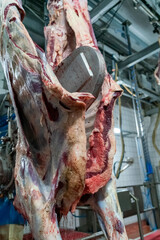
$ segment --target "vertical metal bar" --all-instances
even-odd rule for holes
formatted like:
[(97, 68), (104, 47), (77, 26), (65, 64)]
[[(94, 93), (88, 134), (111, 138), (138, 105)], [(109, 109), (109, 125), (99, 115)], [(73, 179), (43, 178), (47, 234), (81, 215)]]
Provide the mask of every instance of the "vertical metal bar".
[(115, 81), (115, 76), (116, 66), (115, 61), (113, 57), (112, 55), (112, 76)]
[(157, 191), (157, 187), (155, 183), (154, 175), (152, 175), (150, 176), (151, 186), (150, 188), (151, 196), (152, 203), (155, 208), (155, 210), (153, 212), (156, 219), (156, 223), (158, 228), (160, 228), (160, 209), (158, 197)]
[(143, 231), (142, 226), (140, 212), (139, 205), (139, 201), (131, 192), (130, 195), (135, 201), (136, 203), (137, 216), (139, 228), (139, 231), (141, 240), (144, 240)]
[(93, 210), (93, 233), (96, 233), (98, 229), (97, 228), (97, 217), (95, 212)]
[(11, 141), (12, 135), (11, 122), (11, 108), (9, 105), (7, 114), (8, 116), (8, 136), (10, 139)]
[(135, 139), (136, 141), (136, 143), (138, 158), (140, 166), (141, 174), (142, 174), (144, 179), (146, 178), (146, 172), (147, 172), (145, 163), (144, 158), (143, 152), (142, 149), (142, 143), (140, 137), (137, 136)]

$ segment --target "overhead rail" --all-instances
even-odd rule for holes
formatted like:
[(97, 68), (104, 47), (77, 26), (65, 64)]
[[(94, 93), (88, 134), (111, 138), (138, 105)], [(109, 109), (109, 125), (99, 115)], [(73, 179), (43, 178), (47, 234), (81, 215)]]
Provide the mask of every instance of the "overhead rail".
[(125, 69), (131, 67), (147, 58), (150, 56), (151, 56), (156, 53), (159, 52), (159, 41), (158, 41), (146, 48), (141, 51), (131, 55), (124, 60), (119, 62), (118, 64), (119, 70)]
[(91, 20), (92, 24), (99, 20), (105, 13), (106, 13), (111, 9), (120, 3), (122, 1), (116, 0), (104, 0), (94, 8), (90, 13)]

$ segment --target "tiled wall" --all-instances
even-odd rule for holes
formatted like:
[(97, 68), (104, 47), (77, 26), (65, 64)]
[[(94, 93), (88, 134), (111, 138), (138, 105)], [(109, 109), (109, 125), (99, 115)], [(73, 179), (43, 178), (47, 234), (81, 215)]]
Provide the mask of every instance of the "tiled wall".
[[(122, 107), (122, 128), (125, 136), (128, 133), (125, 131), (133, 132), (133, 134), (129, 134), (129, 135), (124, 137), (125, 147), (125, 157), (130, 157), (134, 158), (134, 163), (126, 170), (122, 173), (121, 173), (120, 177), (117, 181), (117, 187), (133, 185), (140, 184), (144, 181), (139, 162), (138, 157), (136, 145), (136, 125), (135, 120), (134, 113), (133, 109), (125, 108), (127, 107)], [(153, 129), (154, 129), (157, 116), (157, 114), (155, 114), (150, 117), (145, 117), (144, 119), (145, 127), (145, 131), (147, 135), (148, 144), (150, 156), (153, 168), (155, 169), (160, 163), (160, 157), (156, 151), (153, 145), (152, 140)], [(116, 133), (116, 144), (117, 150), (114, 158), (114, 162), (118, 161), (120, 160), (121, 152), (121, 142), (120, 135)], [(114, 111), (115, 127), (118, 128), (119, 126), (118, 122), (119, 114), (119, 109), (117, 104)], [(157, 130), (156, 138), (156, 142), (160, 150), (160, 123)], [(155, 170), (156, 180), (158, 180), (157, 175)]]
[[(143, 182), (143, 178), (141, 172), (140, 166), (138, 158), (136, 143), (136, 137), (137, 133), (135, 117), (133, 108), (123, 107), (122, 105), (122, 129), (124, 136), (125, 151), (124, 160), (128, 158), (132, 158), (134, 159), (134, 163), (128, 168), (123, 172), (120, 174), (119, 179), (116, 180), (116, 183), (117, 187), (129, 186), (133, 185), (140, 184)], [(114, 165), (116, 161), (119, 162), (121, 157), (122, 148), (121, 137), (120, 139), (120, 134), (115, 134), (116, 138), (116, 153), (114, 159)], [(115, 128), (119, 128), (119, 107), (117, 103), (114, 110), (114, 114)], [(132, 217), (125, 218), (124, 221), (125, 225), (127, 225), (133, 223), (137, 221), (137, 216), (130, 216)], [(123, 167), (126, 165), (124, 164), (121, 166)], [(118, 164), (115, 165), (118, 166)]]
[[(138, 158), (136, 144), (136, 125), (135, 121), (134, 112), (132, 108), (122, 107), (122, 128), (124, 136), (125, 150), (124, 160), (128, 158), (132, 158), (134, 159), (134, 163), (127, 169), (123, 172), (121, 173), (119, 179), (115, 182), (117, 182), (117, 187), (133, 185), (140, 184), (143, 182), (143, 177), (142, 177)], [(121, 154), (122, 150), (121, 151), (122, 147), (120, 135), (116, 134), (116, 147), (117, 149), (116, 154), (114, 158), (114, 163), (120, 161)], [(119, 126), (118, 120), (119, 118), (119, 108), (117, 104), (114, 111), (115, 127), (118, 128)], [(122, 167), (126, 165), (124, 164), (123, 163)], [(118, 165), (119, 164), (115, 165), (118, 166)]]
[[(126, 131), (133, 132), (135, 133), (131, 134), (130, 134), (124, 138), (125, 146), (125, 157), (130, 157), (134, 158), (134, 163), (126, 170), (122, 173), (117, 181), (117, 187), (121, 187), (126, 186), (139, 184), (143, 183), (144, 179), (138, 158), (136, 143), (135, 136), (136, 138), (136, 125), (135, 120), (134, 113), (133, 109), (124, 107), (122, 107), (122, 126), (125, 136), (126, 132)], [(156, 174), (155, 168), (159, 165), (160, 159), (160, 157), (153, 146), (152, 139), (152, 135), (156, 120), (157, 116), (157, 114), (155, 114), (150, 117), (146, 117), (144, 120), (145, 126), (145, 130), (147, 134), (148, 144), (152, 165)], [(116, 154), (114, 158), (114, 162), (118, 161), (120, 160), (121, 152), (121, 141), (120, 136), (116, 133), (117, 150)], [(116, 105), (114, 110), (115, 126), (117, 129), (119, 126), (118, 122), (119, 110), (118, 105)], [(124, 220), (125, 224), (130, 224), (136, 221), (137, 221), (136, 215), (131, 217), (127, 218)], [(158, 147), (160, 148), (160, 124), (157, 130), (156, 141)], [(160, 184), (158, 187), (158, 191), (159, 199), (160, 201)], [(157, 176), (156, 175), (156, 180), (158, 180)], [(159, 173), (160, 175), (160, 171), (159, 169)], [(143, 215), (142, 218), (144, 217)]]

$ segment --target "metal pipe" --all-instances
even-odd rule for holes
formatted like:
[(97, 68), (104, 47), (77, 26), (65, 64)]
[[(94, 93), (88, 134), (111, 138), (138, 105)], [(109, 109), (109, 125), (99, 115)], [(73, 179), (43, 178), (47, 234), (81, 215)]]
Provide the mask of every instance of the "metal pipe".
[(99, 20), (105, 13), (106, 13), (111, 9), (121, 2), (122, 1), (116, 0), (104, 0), (98, 4), (90, 13), (91, 20), (92, 24)]
[(151, 56), (157, 53), (158, 51), (159, 53), (159, 43), (157, 40), (156, 42), (152, 44), (144, 49), (129, 56), (124, 60), (119, 62), (118, 65), (119, 69), (122, 70), (130, 67), (136, 64), (141, 62), (150, 56)]
[[(131, 187), (139, 186), (139, 187), (148, 187), (145, 181), (145, 184), (129, 185), (128, 186), (123, 186), (123, 187), (116, 187), (120, 189), (123, 189), (123, 188), (131, 188)], [(154, 183), (156, 185), (160, 184), (160, 182), (156, 182)], [(152, 183), (153, 184), (153, 183)]]
[(144, 12), (146, 15), (155, 20), (156, 20), (158, 25), (160, 25), (159, 20), (159, 18), (157, 14), (154, 10), (154, 9), (151, 10), (150, 8), (152, 7), (150, 6), (145, 5), (148, 3), (144, 3), (147, 1), (144, 2), (140, 0), (141, 1), (137, 0), (133, 0), (133, 1), (135, 5), (135, 7), (140, 8), (140, 10)]
[(139, 205), (139, 201), (131, 192), (130, 195), (135, 201), (136, 203), (137, 216), (139, 228), (139, 232), (140, 234), (141, 240), (144, 240), (143, 231), (142, 226), (140, 212)]
[(1, 108), (2, 108), (5, 101), (7, 97), (7, 94), (6, 94), (3, 99), (0, 106), (0, 110), (1, 112)]
[(148, 208), (143, 210), (143, 212), (152, 211), (150, 210), (155, 210), (155, 207), (151, 207), (153, 208)]
[(81, 210), (91, 210), (93, 209), (89, 206), (77, 206), (76, 209)]
[[(151, 106), (156, 106), (154, 104), (143, 100), (140, 100), (141, 102)], [(122, 93), (124, 94), (121, 96), (125, 96), (132, 99), (132, 96), (126, 93)], [(133, 98), (135, 98), (134, 96)]]
[(8, 107), (8, 114), (7, 112), (8, 118), (8, 136), (10, 140), (12, 137), (12, 132), (11, 119), (11, 107)]
[[(127, 163), (120, 171), (121, 174), (123, 172), (133, 164), (133, 162), (129, 162), (131, 163)], [(122, 162), (125, 163), (127, 161)]]

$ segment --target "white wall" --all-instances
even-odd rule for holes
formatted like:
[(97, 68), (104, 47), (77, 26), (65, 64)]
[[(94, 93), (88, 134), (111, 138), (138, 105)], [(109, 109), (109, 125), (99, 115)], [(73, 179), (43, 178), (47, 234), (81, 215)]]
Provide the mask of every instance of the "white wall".
[[(132, 108), (122, 107), (122, 128), (124, 132), (124, 134), (127, 134), (127, 131), (131, 133), (128, 136), (124, 137), (125, 149), (125, 153), (124, 158), (130, 157), (134, 159), (134, 163), (127, 169), (123, 172), (121, 173), (119, 178), (116, 182), (118, 187), (133, 185), (135, 185), (143, 183), (143, 177), (142, 177), (138, 158), (135, 138), (136, 136), (136, 125), (135, 121), (134, 112)], [(121, 153), (121, 146), (122, 148), (120, 135), (116, 135), (116, 147), (117, 149), (116, 154), (114, 158), (114, 162), (119, 161), (120, 161)], [(115, 106), (114, 115), (115, 123), (115, 127), (119, 127), (118, 118), (119, 120), (119, 109), (118, 105)], [(125, 164), (121, 165), (125, 167)]]
[[(116, 180), (117, 187), (121, 187), (125, 186), (141, 184), (144, 181), (143, 176), (138, 158), (136, 144), (136, 139), (135, 141), (136, 134), (132, 134), (124, 138), (125, 146), (125, 157), (133, 157), (134, 159), (134, 163), (126, 170), (122, 173), (121, 174), (118, 180)], [(160, 156), (158, 154), (155, 150), (152, 143), (152, 135), (157, 115), (156, 113), (154, 116), (148, 117), (145, 118), (145, 129), (147, 134), (150, 156), (153, 167), (155, 171), (155, 167), (159, 165), (160, 160)], [(134, 113), (133, 109), (124, 107), (122, 107), (122, 127), (125, 134), (125, 131), (136, 132), (136, 125), (135, 120)], [(116, 142), (117, 150), (116, 154), (114, 158), (114, 162), (120, 160), (121, 152), (121, 143), (120, 136), (116, 134)], [(114, 111), (115, 127), (118, 127), (119, 109), (117, 104)], [(131, 216), (133, 217), (126, 218), (124, 222), (126, 223), (124, 224), (130, 224), (137, 221), (137, 217), (135, 216)], [(160, 124), (157, 130), (157, 131), (157, 133), (156, 142), (160, 149)], [(158, 186), (158, 191), (159, 199), (160, 201), (160, 186)], [(156, 178), (158, 181), (157, 177)], [(142, 218), (144, 217), (143, 215)]]

